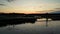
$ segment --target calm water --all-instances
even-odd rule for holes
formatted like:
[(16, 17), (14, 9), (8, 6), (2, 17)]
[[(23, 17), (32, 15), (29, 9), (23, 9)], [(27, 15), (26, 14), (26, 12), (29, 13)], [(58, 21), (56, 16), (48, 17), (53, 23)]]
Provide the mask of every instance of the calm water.
[(60, 21), (48, 21), (48, 26), (46, 26), (46, 21), (44, 20), (39, 20), (41, 21), (36, 21), (34, 24), (28, 23), (16, 25), (13, 26), (13, 25), (2, 27), (0, 27), (0, 34), (60, 34)]

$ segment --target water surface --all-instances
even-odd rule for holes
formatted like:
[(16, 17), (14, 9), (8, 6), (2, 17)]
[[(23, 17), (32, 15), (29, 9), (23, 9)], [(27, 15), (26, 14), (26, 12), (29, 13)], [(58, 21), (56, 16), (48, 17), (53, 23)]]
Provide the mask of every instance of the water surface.
[(60, 34), (60, 21), (50, 21), (49, 19), (47, 27), (46, 25), (46, 21), (44, 20), (39, 20), (41, 21), (36, 21), (36, 22), (32, 24), (33, 23), (28, 23), (15, 25), (13, 26), (14, 25), (9, 25), (4, 27), (0, 27), (0, 34)]

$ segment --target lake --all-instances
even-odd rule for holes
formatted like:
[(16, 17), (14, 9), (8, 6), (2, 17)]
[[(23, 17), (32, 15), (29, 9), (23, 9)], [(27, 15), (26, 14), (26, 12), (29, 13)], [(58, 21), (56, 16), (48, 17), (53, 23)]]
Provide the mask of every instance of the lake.
[[(55, 21), (49, 20), (47, 24), (46, 25), (46, 20), (40, 20), (36, 21), (36, 22), (32, 24), (33, 23), (28, 23), (15, 25), (10, 25), (2, 27), (0, 27), (0, 34), (60, 34), (60, 21)], [(17, 21), (17, 23), (18, 23), (18, 22)]]

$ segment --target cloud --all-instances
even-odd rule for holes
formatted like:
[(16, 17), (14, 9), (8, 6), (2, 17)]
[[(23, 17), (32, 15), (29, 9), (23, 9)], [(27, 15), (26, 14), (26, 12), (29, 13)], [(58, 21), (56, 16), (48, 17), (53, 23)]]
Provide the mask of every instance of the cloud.
[(60, 8), (54, 8), (56, 9), (60, 9)]
[(6, 0), (9, 2), (15, 1), (13, 0)]
[(5, 4), (0, 4), (0, 6), (5, 6)]

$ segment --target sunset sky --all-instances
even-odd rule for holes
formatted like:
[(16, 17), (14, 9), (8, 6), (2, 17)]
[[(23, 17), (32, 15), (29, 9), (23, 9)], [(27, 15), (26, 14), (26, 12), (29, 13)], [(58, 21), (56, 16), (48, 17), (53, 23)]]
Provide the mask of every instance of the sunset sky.
[(54, 8), (59, 8), (60, 10), (60, 0), (11, 0), (13, 1), (9, 0), (10, 1), (4, 0), (0, 0), (0, 12), (7, 13), (14, 13), (12, 12), (17, 13), (35, 13), (48, 12), (52, 12), (48, 10), (57, 10)]

